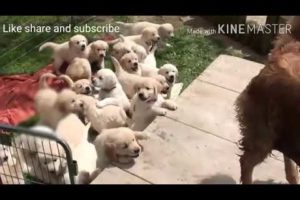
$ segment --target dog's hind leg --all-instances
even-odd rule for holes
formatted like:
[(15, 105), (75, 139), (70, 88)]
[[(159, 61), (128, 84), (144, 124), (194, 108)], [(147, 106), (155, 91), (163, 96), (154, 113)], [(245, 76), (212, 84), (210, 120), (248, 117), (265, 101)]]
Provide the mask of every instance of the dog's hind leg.
[(245, 150), (243, 154), (240, 159), (241, 175), (241, 180), (242, 184), (252, 184), (252, 177), (253, 171), (255, 166), (260, 163), (268, 156), (269, 152), (260, 150), (259, 149), (255, 149), (255, 150), (248, 151), (250, 150)]
[(292, 160), (284, 155), (284, 162), (285, 166), (286, 180), (291, 184), (298, 184), (299, 176), (298, 178), (297, 164)]

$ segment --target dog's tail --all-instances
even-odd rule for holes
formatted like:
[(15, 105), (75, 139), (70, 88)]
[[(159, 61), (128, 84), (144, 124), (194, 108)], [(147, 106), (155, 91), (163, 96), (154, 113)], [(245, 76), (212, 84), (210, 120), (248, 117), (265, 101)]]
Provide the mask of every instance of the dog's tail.
[(50, 78), (56, 78), (57, 76), (51, 73), (46, 73), (42, 75), (39, 80), (39, 87), (40, 89), (49, 88), (49, 85), (47, 83), (47, 79)]
[(48, 42), (44, 43), (44, 44), (40, 46), (39, 51), (40, 52), (47, 48), (49, 48), (53, 49), (57, 48), (58, 44), (53, 42)]
[(124, 70), (119, 62), (115, 57), (111, 56), (111, 59), (115, 69), (116, 74), (119, 74), (121, 72), (125, 72), (125, 70)]
[(74, 83), (72, 79), (67, 75), (61, 75), (60, 74), (59, 79), (66, 81), (64, 82), (67, 82), (68, 85), (71, 89), (74, 85)]
[(121, 29), (126, 28), (128, 28), (132, 26), (132, 23), (128, 23), (119, 21), (116, 21), (115, 23), (120, 26)]

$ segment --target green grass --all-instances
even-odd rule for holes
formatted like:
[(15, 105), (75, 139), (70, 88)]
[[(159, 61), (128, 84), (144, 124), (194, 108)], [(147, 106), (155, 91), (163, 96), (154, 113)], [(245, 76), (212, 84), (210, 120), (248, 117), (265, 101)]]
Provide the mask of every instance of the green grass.
[[(175, 33), (175, 37), (169, 42), (172, 46), (156, 53), (156, 55), (158, 66), (168, 63), (175, 64), (179, 70), (179, 81), (184, 83), (184, 88), (202, 72), (219, 54), (225, 52), (225, 47), (219, 43), (208, 38), (198, 35), (192, 35), (186, 32), (187, 27), (183, 27)], [(0, 33), (0, 54), (0, 75), (7, 75), (25, 73), (32, 73), (45, 66), (50, 63), (51, 60), (50, 51), (38, 52), (38, 47), (50, 37), (52, 37), (49, 41), (59, 42), (59, 43), (67, 40), (73, 33), (63, 33), (59, 34), (51, 33), (31, 34), (22, 32), (24, 33), (12, 34)], [(0, 24), (5, 23), (24, 24), (33, 23), (37, 25), (47, 25), (70, 24), (70, 17), (45, 16), (35, 17), (34, 16), (22, 17), (17, 16), (11, 17), (0, 17)], [(126, 16), (113, 16), (114, 21), (130, 21), (130, 17)], [(89, 25), (100, 25), (96, 20), (92, 20), (86, 23)], [(89, 37), (94, 37), (96, 33), (83, 34)], [(111, 67), (111, 63), (108, 58), (107, 66)], [(12, 47), (19, 46), (16, 48)], [(28, 42), (23, 42), (29, 40)]]

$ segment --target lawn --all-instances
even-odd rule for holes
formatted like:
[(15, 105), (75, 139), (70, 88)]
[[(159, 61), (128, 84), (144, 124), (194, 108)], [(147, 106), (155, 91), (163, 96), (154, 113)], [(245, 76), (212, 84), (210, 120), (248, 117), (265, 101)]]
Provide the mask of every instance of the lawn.
[[(62, 42), (67, 40), (73, 33), (10, 33), (4, 33), (0, 32), (0, 75), (7, 75), (25, 73), (32, 73), (45, 66), (50, 63), (51, 60), (50, 51), (38, 52), (38, 49), (41, 44), (47, 41)], [(173, 46), (156, 53), (157, 62), (159, 66), (169, 62), (175, 64), (179, 70), (179, 81), (184, 83), (184, 88), (202, 72), (217, 56), (225, 51), (225, 47), (218, 42), (202, 36), (189, 34), (186, 27), (182, 27), (175, 33), (175, 37), (169, 43)], [(7, 24), (11, 23), (25, 25), (23, 24), (48, 25), (66, 25), (70, 23), (70, 17), (57, 16), (38, 16), (40, 17), (30, 16), (26, 17), (12, 16), (8, 17), (2, 16), (0, 19), (0, 24), (4, 23)], [(92, 25), (98, 25), (105, 22), (100, 22), (94, 17), (88, 16), (90, 17), (84, 17), (80, 20), (77, 20), (76, 25), (81, 25), (85, 24)], [(124, 16), (114, 16), (113, 20), (130, 21), (130, 17)], [(93, 37), (97, 34), (90, 33), (85, 35), (88, 37)], [(108, 59), (107, 66), (111, 66), (110, 60)]]

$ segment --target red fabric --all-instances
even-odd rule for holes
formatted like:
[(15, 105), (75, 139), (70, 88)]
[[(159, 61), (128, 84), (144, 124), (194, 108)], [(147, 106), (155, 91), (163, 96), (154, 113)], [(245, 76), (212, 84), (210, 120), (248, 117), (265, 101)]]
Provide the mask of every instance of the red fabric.
[[(34, 97), (38, 89), (39, 81), (40, 76), (45, 73), (53, 72), (53, 67), (50, 65), (31, 75), (27, 74), (14, 75), (10, 76), (0, 76), (0, 124), (16, 125), (21, 122), (35, 115), (36, 112), (34, 106)], [(48, 84), (53, 88), (57, 90), (61, 90), (62, 88), (66, 87), (66, 83), (61, 80), (50, 80)]]

